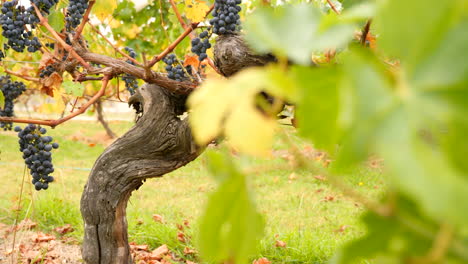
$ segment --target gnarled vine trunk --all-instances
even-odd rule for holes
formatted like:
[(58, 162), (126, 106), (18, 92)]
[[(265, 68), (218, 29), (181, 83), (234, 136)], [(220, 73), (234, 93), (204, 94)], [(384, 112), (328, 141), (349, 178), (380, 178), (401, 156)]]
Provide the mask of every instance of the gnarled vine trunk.
[[(127, 236), (126, 207), (132, 191), (141, 186), (146, 178), (159, 177), (189, 163), (199, 155), (202, 149), (194, 144), (187, 119), (181, 120), (177, 117), (184, 112), (186, 99), (191, 90), (184, 89), (178, 86), (168, 87), (173, 83), (157, 77), (152, 81), (161, 83), (164, 88), (155, 84), (147, 84), (138, 89), (137, 93), (131, 97), (129, 103), (133, 105), (141, 115), (134, 127), (105, 150), (97, 160), (91, 172), (81, 199), (81, 211), (85, 225), (85, 233), (82, 252), (85, 263), (98, 264), (132, 263)], [(227, 78), (246, 67), (255, 66), (262, 66), (276, 59), (269, 55), (255, 55), (244, 43), (240, 35), (219, 36), (214, 48), (216, 65)], [(135, 74), (141, 73), (140, 69), (122, 62), (83, 51), (79, 54), (90, 61), (116, 66), (121, 70), (127, 67), (131, 67)]]
[(196, 158), (201, 150), (194, 144), (187, 119), (181, 120), (177, 117), (182, 111), (185, 100), (178, 95), (172, 94), (165, 89), (153, 84), (146, 84), (139, 89), (129, 102), (140, 112), (141, 116), (133, 128), (107, 148), (96, 161), (84, 190), (81, 201), (81, 211), (85, 225), (85, 234), (82, 251), (84, 260), (88, 263), (99, 264), (132, 263), (127, 236), (126, 206), (132, 191), (141, 186), (146, 178), (159, 177), (184, 165)]

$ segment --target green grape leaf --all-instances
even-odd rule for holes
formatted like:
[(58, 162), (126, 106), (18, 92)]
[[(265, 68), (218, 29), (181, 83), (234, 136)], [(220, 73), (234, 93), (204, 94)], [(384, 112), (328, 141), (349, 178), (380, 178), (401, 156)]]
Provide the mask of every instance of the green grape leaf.
[(337, 24), (329, 25), (325, 28), (320, 28), (321, 19), (325, 16), (314, 5), (308, 4), (301, 4), (297, 5), (293, 5), (279, 6), (274, 8), (258, 8), (253, 14), (246, 18), (244, 26), (246, 33), (245, 38), (252, 48), (261, 53), (265, 53), (272, 52), (281, 57), (287, 57), (297, 63), (306, 65), (311, 63), (312, 52), (317, 51), (321, 51), (326, 48), (331, 48), (342, 47), (352, 38), (353, 28), (351, 24)]
[(292, 73), (300, 90), (302, 95), (297, 107), (297, 117), (301, 136), (311, 139), (315, 146), (321, 149), (332, 150), (338, 140), (340, 129), (338, 122), (339, 108), (339, 103), (338, 84), (340, 79), (339, 74), (336, 68), (321, 68), (299, 67), (293, 67)]
[(378, 6), (380, 7), (375, 17), (374, 24), (379, 35), (379, 47), (385, 51), (388, 55), (394, 56), (402, 61), (402, 66), (407, 72), (407, 76), (412, 76), (416, 68), (439, 44), (444, 37), (446, 32), (453, 26), (454, 21), (453, 17), (459, 12), (457, 3), (464, 0), (449, 0), (445, 1), (433, 0), (415, 0), (411, 1), (401, 0), (384, 1)]
[(438, 87), (443, 86), (447, 87), (454, 84), (468, 81), (468, 60), (462, 54), (468, 47), (468, 21), (464, 21), (453, 28), (444, 36), (442, 41), (433, 54), (430, 56), (418, 67), (413, 79), (414, 84), (421, 87)]
[(257, 243), (263, 234), (264, 225), (264, 221), (261, 215), (257, 212), (250, 193), (247, 187), (245, 175), (239, 172), (232, 162), (224, 154), (213, 152), (208, 152), (209, 165), (210, 173), (218, 180), (219, 185), (215, 192), (210, 195), (206, 208), (200, 220), (200, 229), (198, 239), (198, 243), (201, 255), (206, 260), (215, 263), (221, 263), (226, 260), (232, 263), (246, 263), (249, 256), (256, 253)]
[(50, 14), (47, 18), (49, 23), (55, 31), (59, 32), (63, 29), (65, 25), (64, 16), (63, 12), (60, 10), (52, 9)]
[(70, 81), (65, 81), (62, 83), (62, 87), (64, 88), (66, 94), (69, 94), (75, 96), (82, 96), (84, 91), (84, 86), (81, 84), (76, 82)]
[(372, 150), (372, 145), (378, 130), (382, 122), (395, 106), (396, 99), (392, 92), (392, 87), (383, 70), (379, 67), (375, 57), (366, 51), (362, 51), (354, 48), (354, 52), (343, 58), (345, 62), (343, 69), (343, 78), (341, 82), (340, 93), (346, 99), (341, 105), (343, 108), (341, 112), (340, 121), (346, 130), (334, 168), (339, 169), (349, 168), (366, 159)]
[[(371, 258), (380, 252), (384, 251), (388, 246), (398, 229), (398, 226), (396, 222), (378, 216), (368, 211), (362, 218), (368, 229), (368, 233), (364, 236), (356, 240), (350, 242), (341, 248), (330, 261), (329, 264), (343, 264), (354, 263), (355, 260), (362, 258)], [(385, 230), (385, 232), (381, 231)]]
[(390, 180), (406, 195), (419, 203), (422, 209), (433, 218), (443, 222), (451, 223), (460, 226), (466, 225), (466, 219), (468, 219), (468, 204), (458, 202), (468, 200), (468, 178), (455, 169), (446, 157), (434, 149), (430, 142), (423, 141), (420, 128), (416, 120), (420, 118), (421, 107), (405, 105), (397, 109), (389, 116), (380, 130), (377, 142), (378, 153), (384, 158), (387, 168), (391, 176)]
[(92, 12), (98, 19), (102, 21), (113, 14), (114, 11), (117, 7), (117, 0), (98, 0), (100, 1), (96, 1), (93, 7)]
[(5, 102), (5, 98), (3, 93), (0, 89), (0, 109), (3, 109), (4, 107)]

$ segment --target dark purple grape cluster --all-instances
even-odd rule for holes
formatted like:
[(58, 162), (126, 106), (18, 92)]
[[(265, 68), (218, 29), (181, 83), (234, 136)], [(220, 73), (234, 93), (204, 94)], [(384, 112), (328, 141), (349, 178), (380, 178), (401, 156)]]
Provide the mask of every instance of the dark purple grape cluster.
[[(10, 76), (6, 75), (0, 77), (0, 90), (3, 94), (5, 99), (4, 102), (4, 106), (2, 110), (0, 107), (0, 116), (5, 117), (14, 117), (14, 100), (22, 94), (26, 90), (26, 86), (22, 82), (12, 81), (11, 80)], [(12, 130), (12, 122), (0, 122), (0, 128), (3, 128), (5, 130)]]
[(39, 77), (42, 78), (50, 76), (52, 73), (57, 71), (56, 68), (57, 65), (55, 63), (47, 66), (45, 67), (47, 68), (42, 69), (39, 74)]
[[(0, 18), (0, 24), (3, 30), (2, 35), (8, 39), (8, 42), (4, 45), (6, 49), (12, 48), (14, 50), (18, 52), (23, 52), (25, 48), (29, 52), (34, 52), (40, 49), (42, 46), (37, 37), (33, 37), (30, 30), (34, 29), (39, 21), (39, 20), (33, 7), (31, 6), (26, 9), (23, 5), (18, 5), (18, 0), (13, 0), (4, 2), (0, 10), (1, 11)], [(31, 2), (37, 6), (42, 13), (49, 14), (50, 8), (58, 2), (58, 0), (32, 0)]]
[(173, 80), (175, 80), (180, 82), (187, 78), (186, 71), (189, 73), (191, 72), (191, 68), (190, 64), (187, 68), (184, 69), (180, 62), (177, 59), (175, 54), (170, 54), (163, 58), (163, 60), (166, 64), (165, 68), (167, 73), (168, 73), (167, 77)]
[(211, 45), (209, 41), (209, 32), (205, 30), (201, 33), (200, 33), (199, 37), (192, 39), (191, 43), (192, 45), (191, 51), (198, 55), (199, 59), (200, 62), (207, 58), (208, 57), (206, 53), (206, 52), (210, 47), (211, 49)]
[(86, 10), (87, 10), (89, 3), (88, 5), (88, 0), (70, 0), (67, 8), (66, 19), (65, 17), (66, 23), (66, 27), (67, 31), (71, 32), (72, 31), (80, 24)]
[(213, 17), (210, 21), (210, 23), (213, 27), (213, 33), (220, 35), (229, 34), (235, 33), (235, 32), (240, 30), (240, 15), (238, 14), (241, 10), (240, 3), (241, 5), (242, 0), (215, 0), (214, 9), (212, 13)]
[(45, 128), (33, 124), (29, 124), (23, 129), (17, 125), (14, 130), (18, 133), (20, 150), (23, 154), (23, 158), (29, 170), (32, 177), (32, 184), (34, 184), (36, 190), (48, 189), (48, 184), (54, 181), (54, 178), (50, 174), (54, 172), (52, 161), (52, 155), (51, 150), (59, 147), (58, 143), (52, 143), (53, 138), (45, 135), (47, 131)]
[[(127, 91), (128, 90), (131, 95), (133, 95), (138, 87), (138, 83), (136, 77), (135, 77), (132, 75), (128, 74), (124, 74), (122, 77), (123, 81), (124, 80)], [(125, 47), (124, 50), (128, 53), (131, 58), (135, 59), (137, 55), (133, 48), (127, 47)], [(130, 60), (126, 60), (126, 62), (132, 65), (134, 65), (133, 61)]]

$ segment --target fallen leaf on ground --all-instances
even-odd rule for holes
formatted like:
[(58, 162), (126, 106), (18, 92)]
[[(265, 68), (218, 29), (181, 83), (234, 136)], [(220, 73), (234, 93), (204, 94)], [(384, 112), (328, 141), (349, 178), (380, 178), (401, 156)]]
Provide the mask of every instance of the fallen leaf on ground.
[(180, 232), (178, 232), (177, 237), (177, 238), (180, 242), (184, 243), (186, 242), (186, 238), (184, 233)]
[(184, 255), (186, 255), (195, 254), (196, 252), (195, 250), (188, 248), (190, 247), (185, 247), (183, 253), (184, 251)]
[(297, 179), (297, 177), (296, 173), (292, 172), (294, 173), (291, 173), (288, 177), (289, 180), (293, 180)]
[(163, 258), (163, 256), (169, 252), (169, 250), (166, 244), (165, 244), (155, 249), (151, 252), (151, 259), (154, 259), (159, 260)]
[(317, 175), (313, 177), (316, 179), (322, 181), (326, 181), (327, 180), (324, 176), (320, 175)]
[(67, 233), (73, 232), (74, 231), (73, 227), (69, 224), (68, 224), (64, 225), (65, 226), (55, 228), (54, 231), (55, 231), (60, 234), (63, 235)]
[(136, 250), (145, 251), (149, 251), (149, 246), (147, 245), (137, 245), (136, 243), (132, 242), (130, 243), (129, 244), (131, 249)]
[(253, 261), (252, 264), (269, 264), (271, 263), (268, 259), (263, 257), (264, 258), (260, 258), (258, 259)]
[(46, 242), (57, 239), (55, 237), (55, 236), (47, 234), (45, 234), (40, 232), (36, 234), (35, 234), (31, 237), (32, 241), (36, 243), (45, 242)]
[(19, 229), (29, 230), (35, 228), (37, 225), (37, 223), (32, 221), (33, 220), (27, 219), (25, 219), (19, 223), (18, 228)]
[(164, 220), (162, 216), (157, 214), (153, 214), (152, 219), (153, 217), (153, 220), (157, 222), (162, 223), (164, 222)]
[(275, 247), (280, 247), (284, 248), (286, 247), (286, 243), (285, 242), (280, 240), (276, 240), (275, 245)]
[(334, 230), (334, 232), (341, 233), (342, 233), (349, 227), (346, 225), (341, 225), (338, 229)]

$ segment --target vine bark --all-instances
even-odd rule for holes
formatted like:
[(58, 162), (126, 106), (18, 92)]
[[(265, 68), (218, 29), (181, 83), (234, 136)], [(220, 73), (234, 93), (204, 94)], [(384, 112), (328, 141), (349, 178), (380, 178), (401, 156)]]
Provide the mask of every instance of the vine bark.
[(132, 263), (128, 242), (126, 214), (127, 203), (133, 190), (138, 189), (146, 178), (159, 177), (184, 165), (196, 158), (202, 150), (194, 143), (187, 119), (181, 120), (178, 116), (183, 109), (180, 104), (185, 100), (161, 87), (153, 84), (146, 84), (141, 87), (135, 95), (131, 97), (129, 101), (141, 115), (134, 127), (108, 147), (96, 161), (84, 190), (81, 201), (81, 211), (85, 225), (85, 234), (82, 251), (85, 262), (95, 264)]

